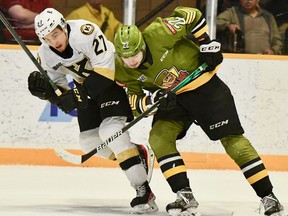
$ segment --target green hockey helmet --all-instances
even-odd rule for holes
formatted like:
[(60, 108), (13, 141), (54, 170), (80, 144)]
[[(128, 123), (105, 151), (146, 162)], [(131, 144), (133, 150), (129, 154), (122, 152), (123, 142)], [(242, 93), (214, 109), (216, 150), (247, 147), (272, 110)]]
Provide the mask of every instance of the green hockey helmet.
[(146, 46), (141, 32), (136, 25), (124, 25), (118, 29), (115, 35), (114, 41), (114, 45), (116, 50), (116, 54), (120, 57), (125, 57), (125, 58), (129, 57), (134, 56), (140, 52), (141, 50), (145, 51)]

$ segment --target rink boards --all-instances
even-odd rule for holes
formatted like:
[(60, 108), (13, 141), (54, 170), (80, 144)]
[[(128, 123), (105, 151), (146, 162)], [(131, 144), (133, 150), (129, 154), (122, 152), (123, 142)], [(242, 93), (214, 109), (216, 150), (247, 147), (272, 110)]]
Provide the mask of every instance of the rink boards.
[[(0, 45), (1, 78), (0, 85), (2, 100), (0, 109), (1, 117), (0, 129), (2, 133), (0, 139), (0, 164), (16, 164), (39, 165), (72, 166), (56, 156), (53, 150), (53, 146), (60, 145), (66, 149), (72, 149), (76, 153), (80, 153), (78, 141), (78, 128), (75, 114), (65, 115), (45, 101), (41, 101), (31, 95), (27, 89), (27, 75), (36, 68), (22, 49), (16, 45)], [(225, 54), (225, 58), (218, 74), (230, 87), (234, 97), (241, 122), (245, 130), (245, 134), (262, 157), (268, 169), (273, 170), (288, 170), (288, 91), (288, 78), (287, 74), (288, 62), (288, 56), (277, 56)], [(194, 126), (189, 129), (186, 137), (178, 143), (178, 147), (184, 158), (188, 168), (199, 169), (237, 169), (232, 160), (228, 158), (219, 142), (211, 142), (198, 127)], [(131, 139), (137, 143), (147, 143), (148, 134), (151, 122), (149, 118), (141, 121), (131, 129)], [(117, 163), (95, 157), (81, 165), (83, 166), (100, 167), (116, 167)], [(34, 55), (37, 46), (28, 46)]]

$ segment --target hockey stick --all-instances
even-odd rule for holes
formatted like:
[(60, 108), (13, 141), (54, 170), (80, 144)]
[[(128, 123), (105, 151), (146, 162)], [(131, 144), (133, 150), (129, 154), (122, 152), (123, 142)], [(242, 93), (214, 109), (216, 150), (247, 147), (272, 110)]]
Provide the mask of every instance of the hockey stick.
[(0, 12), (0, 18), (2, 22), (15, 39), (17, 42), (23, 49), (28, 56), (32, 61), (39, 71), (41, 73), (49, 80), (49, 84), (50, 84), (54, 91), (57, 96), (60, 96), (62, 93), (49, 77), (47, 74), (47, 72), (43, 69), (39, 63), (21, 39), (20, 37), (14, 29), (10, 24), (1, 11)]
[[(58, 147), (55, 148), (56, 153), (59, 157), (68, 162), (75, 164), (82, 164), (99, 151), (106, 147), (109, 143), (116, 139), (129, 129), (143, 118), (147, 116), (151, 112), (158, 107), (158, 106), (160, 102), (158, 100), (157, 102), (144, 112), (128, 124), (114, 134), (104, 141), (98, 146), (89, 152), (85, 154), (81, 155), (77, 155), (69, 152), (62, 148)], [(202, 72), (206, 69), (207, 65), (208, 64), (204, 63), (195, 70), (188, 76), (170, 91), (174, 92), (174, 93), (184, 86), (189, 82), (195, 79), (202, 74)]]

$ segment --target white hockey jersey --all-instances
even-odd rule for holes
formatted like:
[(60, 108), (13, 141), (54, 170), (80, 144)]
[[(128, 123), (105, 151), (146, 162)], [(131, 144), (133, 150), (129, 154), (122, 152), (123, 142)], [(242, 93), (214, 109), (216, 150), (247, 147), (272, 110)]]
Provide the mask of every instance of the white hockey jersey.
[(38, 52), (38, 60), (44, 70), (46, 70), (50, 78), (57, 86), (68, 87), (67, 74), (71, 75), (78, 83), (82, 83), (91, 72), (96, 72), (107, 77), (114, 79), (115, 75), (114, 52), (114, 46), (112, 42), (108, 41), (103, 33), (97, 25), (85, 20), (68, 20), (67, 22), (69, 26), (69, 44), (73, 51), (73, 54), (67, 58), (63, 58), (57, 54), (46, 44), (41, 45)]

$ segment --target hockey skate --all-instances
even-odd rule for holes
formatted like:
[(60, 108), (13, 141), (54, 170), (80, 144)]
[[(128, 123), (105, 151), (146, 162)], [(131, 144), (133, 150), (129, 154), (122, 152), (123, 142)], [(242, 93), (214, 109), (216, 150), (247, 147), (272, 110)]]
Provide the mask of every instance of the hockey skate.
[(168, 204), (166, 207), (166, 211), (167, 211), (169, 215), (174, 216), (199, 216), (202, 214), (198, 213), (197, 208), (199, 204), (198, 203), (194, 197), (192, 192), (190, 188), (186, 187), (188, 188), (181, 189), (183, 190), (177, 192), (177, 196), (176, 201), (173, 202)]
[(156, 197), (155, 196), (151, 190), (151, 189), (147, 181), (143, 184), (143, 185), (135, 187), (136, 191), (136, 197), (132, 200), (130, 204), (133, 209), (133, 212), (131, 213), (138, 214), (150, 213), (158, 211), (158, 207), (155, 202)]
[(264, 208), (264, 215), (275, 216), (284, 216), (284, 209), (283, 207), (273, 193), (272, 193), (267, 196), (264, 197), (261, 201), (262, 204)]
[(150, 182), (151, 180), (154, 167), (155, 156), (151, 148), (147, 145), (143, 145), (135, 144), (136, 145), (138, 150), (140, 154), (140, 158), (143, 165), (146, 171), (147, 175), (147, 181)]

